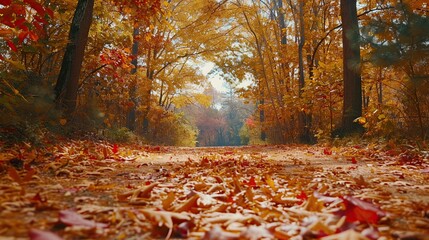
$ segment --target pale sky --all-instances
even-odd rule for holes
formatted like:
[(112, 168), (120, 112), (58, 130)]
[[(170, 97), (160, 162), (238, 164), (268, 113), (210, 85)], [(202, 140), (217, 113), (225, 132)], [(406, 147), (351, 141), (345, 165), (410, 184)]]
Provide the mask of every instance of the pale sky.
[(220, 92), (226, 92), (227, 90), (227, 88), (225, 86), (226, 82), (223, 79), (218, 73), (214, 74), (208, 74), (215, 66), (215, 64), (211, 62), (205, 62), (200, 68), (200, 69), (204, 76), (205, 75), (216, 90)]

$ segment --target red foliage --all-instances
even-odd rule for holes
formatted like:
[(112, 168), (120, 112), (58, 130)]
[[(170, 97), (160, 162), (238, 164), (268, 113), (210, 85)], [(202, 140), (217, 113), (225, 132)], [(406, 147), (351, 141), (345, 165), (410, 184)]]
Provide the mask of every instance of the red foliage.
[(376, 224), (380, 218), (385, 216), (386, 214), (377, 207), (371, 203), (349, 196), (345, 196), (343, 199), (345, 205), (345, 209), (343, 213), (346, 217), (346, 221), (350, 223), (357, 222), (364, 222), (372, 224)]
[(252, 175), (248, 183), (247, 184), (248, 186), (253, 188), (257, 187), (256, 180), (255, 182), (255, 177), (253, 176)]
[[(0, 10), (0, 27), (6, 26), (6, 29), (11, 28), (16, 30), (16, 36), (8, 36), (5, 38), (8, 45), (12, 51), (16, 52), (18, 48), (16, 44), (22, 44), (24, 41), (26, 39), (34, 42), (39, 40), (40, 36), (44, 35), (44, 31), (43, 26), (48, 24), (47, 18), (53, 18), (54, 14), (52, 10), (38, 2), (34, 0), (15, 1), (9, 0), (0, 0), (0, 5), (4, 6)], [(31, 11), (26, 11), (26, 7), (33, 9), (36, 13), (31, 16), (26, 15)], [(32, 18), (32, 21), (28, 20)]]
[(117, 144), (114, 144), (112, 148), (112, 152), (115, 154), (117, 154), (119, 150), (119, 148)]
[(309, 199), (308, 198), (307, 194), (303, 191), (301, 191), (301, 193), (296, 197), (301, 200), (299, 203), (300, 204), (302, 204), (305, 200)]
[(332, 155), (332, 149), (328, 148), (325, 148), (323, 151), (324, 154), (327, 155)]

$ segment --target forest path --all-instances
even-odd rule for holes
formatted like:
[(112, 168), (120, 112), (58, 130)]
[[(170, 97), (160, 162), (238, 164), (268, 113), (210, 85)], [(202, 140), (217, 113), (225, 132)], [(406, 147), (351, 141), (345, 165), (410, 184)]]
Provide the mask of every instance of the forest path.
[(429, 239), (429, 166), (427, 156), (409, 149), (380, 150), (376, 145), (347, 147), (298, 146), (264, 146), (188, 148), (106, 144), (88, 141), (69, 141), (41, 148), (22, 147), (0, 153), (0, 237), (10, 238), (45, 235), (54, 233), (64, 238), (107, 239), (175, 238), (244, 239), (276, 238), (283, 239), (300, 236), (312, 240), (327, 235), (326, 239), (396, 239), (410, 236), (414, 239)]

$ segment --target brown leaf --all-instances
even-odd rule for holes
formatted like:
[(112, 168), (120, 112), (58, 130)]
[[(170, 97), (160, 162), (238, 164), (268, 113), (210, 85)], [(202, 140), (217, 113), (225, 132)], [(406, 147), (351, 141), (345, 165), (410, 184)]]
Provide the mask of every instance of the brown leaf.
[(70, 226), (78, 226), (94, 228), (99, 227), (103, 228), (107, 227), (107, 224), (101, 223), (97, 223), (94, 221), (85, 219), (79, 214), (71, 210), (61, 210), (59, 214), (59, 220), (63, 223)]
[(15, 168), (9, 168), (8, 170), (8, 174), (12, 179), (14, 181), (21, 185), (23, 182), (23, 181), (19, 174), (16, 170)]
[(176, 198), (176, 194), (174, 192), (170, 192), (167, 194), (167, 198), (162, 201), (163, 208), (164, 210), (168, 210), (171, 209), (172, 205), (172, 204), (175, 200)]
[(191, 197), (191, 198), (186, 201), (181, 205), (175, 208), (174, 211), (177, 212), (184, 212), (188, 211), (193, 207), (197, 205), (197, 200), (199, 199), (199, 195), (197, 194), (196, 194)]
[(170, 212), (166, 211), (158, 211), (150, 209), (145, 209), (140, 211), (148, 218), (155, 222), (157, 226), (165, 226), (170, 229), (172, 229), (173, 225), (173, 219), (184, 220), (188, 221), (192, 219), (187, 215), (183, 213)]
[(23, 179), (23, 182), (27, 182), (31, 180), (33, 176), (37, 173), (35, 169), (31, 168), (27, 171), (27, 172)]

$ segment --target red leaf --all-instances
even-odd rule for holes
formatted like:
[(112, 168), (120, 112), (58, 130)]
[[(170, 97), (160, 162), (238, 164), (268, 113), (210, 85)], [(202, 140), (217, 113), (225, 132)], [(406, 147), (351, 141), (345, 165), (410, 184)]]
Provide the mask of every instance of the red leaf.
[(46, 13), (46, 12), (43, 6), (39, 3), (33, 0), (24, 0), (24, 2), (28, 3), (31, 7), (32, 8), (42, 17), (44, 17)]
[(325, 148), (323, 151), (324, 154), (327, 155), (332, 155), (332, 150), (329, 148)]
[(11, 4), (12, 11), (18, 16), (25, 16), (26, 12), (25, 11), (25, 7), (23, 5), (19, 4), (13, 4), (12, 6)]
[(248, 187), (249, 186), (254, 188), (255, 187), (257, 187), (256, 180), (255, 182), (255, 178), (256, 177), (252, 176), (249, 181), (248, 183)]
[(112, 150), (113, 153), (116, 154), (118, 153), (119, 149), (118, 145), (116, 144), (114, 144)]
[(298, 203), (301, 204), (306, 200), (308, 199), (308, 198), (307, 194), (303, 191), (301, 191), (301, 193), (296, 197), (302, 201), (300, 202)]
[(11, 49), (12, 51), (17, 52), (18, 50), (16, 46), (12, 41), (8, 40), (7, 39), (7, 44)]
[(344, 214), (346, 217), (346, 221), (350, 223), (358, 221), (361, 222), (365, 222), (375, 224), (380, 220), (378, 219), (387, 215), (376, 206), (371, 203), (356, 198), (349, 196), (343, 198), (345, 204), (346, 210), (345, 208)]
[(353, 156), (351, 160), (352, 164), (357, 164), (357, 161), (355, 157), (354, 158)]
[(13, 2), (10, 0), (0, 0), (0, 4), (4, 6), (8, 6)]
[(59, 220), (63, 223), (70, 226), (80, 226), (93, 228), (98, 227), (104, 228), (107, 227), (107, 224), (100, 223), (96, 223), (95, 221), (85, 219), (79, 214), (71, 210), (61, 210), (59, 214)]
[(53, 233), (52, 232), (35, 229), (31, 229), (29, 232), (29, 236), (30, 240), (61, 240), (64, 238), (62, 238), (57, 235)]
[(19, 28), (22, 29), (27, 28), (27, 27), (23, 25), (26, 21), (26, 19), (24, 18), (17, 18), (19, 19), (15, 20), (14, 24)]
[(54, 18), (54, 13), (50, 8), (46, 8), (46, 13), (52, 18)]
[(19, 43), (22, 43), (29, 33), (25, 31), (22, 32), (18, 35)]

